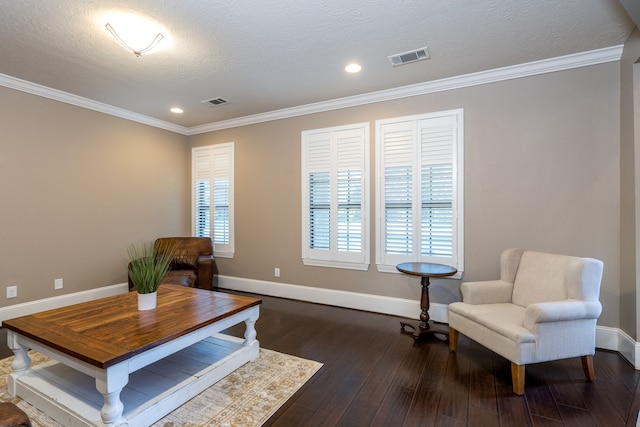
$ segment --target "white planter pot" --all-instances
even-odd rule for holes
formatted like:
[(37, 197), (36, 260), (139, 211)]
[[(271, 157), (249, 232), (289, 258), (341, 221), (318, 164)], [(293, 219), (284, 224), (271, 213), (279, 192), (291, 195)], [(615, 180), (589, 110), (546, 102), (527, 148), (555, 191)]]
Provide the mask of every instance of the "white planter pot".
[(142, 294), (138, 293), (138, 310), (148, 310), (155, 309), (157, 304), (157, 291), (152, 293)]

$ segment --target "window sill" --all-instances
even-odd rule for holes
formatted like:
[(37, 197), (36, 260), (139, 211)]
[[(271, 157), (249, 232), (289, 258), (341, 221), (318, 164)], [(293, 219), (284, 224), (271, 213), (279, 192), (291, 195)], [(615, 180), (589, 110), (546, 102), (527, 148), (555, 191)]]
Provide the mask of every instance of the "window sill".
[(306, 266), (315, 266), (320, 267), (335, 268), (356, 270), (365, 271), (369, 269), (369, 264), (353, 263), (333, 261), (322, 260), (308, 259), (303, 259), (303, 264)]

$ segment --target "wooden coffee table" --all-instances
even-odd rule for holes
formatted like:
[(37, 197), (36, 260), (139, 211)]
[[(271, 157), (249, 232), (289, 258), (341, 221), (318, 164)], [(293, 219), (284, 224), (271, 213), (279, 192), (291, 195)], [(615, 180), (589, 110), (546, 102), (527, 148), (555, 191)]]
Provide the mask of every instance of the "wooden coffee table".
[[(85, 426), (146, 426), (161, 418), (236, 369), (259, 355), (259, 344), (256, 338), (255, 323), (259, 316), (259, 299), (172, 285), (162, 285), (158, 292), (158, 307), (144, 312), (137, 309), (137, 294), (133, 292), (3, 321), (2, 326), (8, 329), (8, 343), (15, 355), (8, 381), (8, 391), (13, 396), (19, 396), (64, 425)], [(241, 322), (247, 324), (243, 339), (218, 333)], [(26, 349), (33, 349), (50, 357), (51, 361), (33, 367)]]

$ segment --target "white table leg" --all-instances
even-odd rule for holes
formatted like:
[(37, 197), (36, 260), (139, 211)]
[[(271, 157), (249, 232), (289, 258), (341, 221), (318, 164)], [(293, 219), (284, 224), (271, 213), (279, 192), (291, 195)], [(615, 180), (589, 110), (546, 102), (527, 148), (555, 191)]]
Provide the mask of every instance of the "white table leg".
[(244, 345), (245, 346), (250, 348), (250, 360), (256, 360), (259, 356), (259, 343), (256, 338), (257, 334), (255, 327), (255, 324), (259, 317), (259, 311), (257, 307), (253, 307), (250, 311), (249, 316), (245, 321), (245, 325), (246, 325), (244, 337), (245, 338)]
[(8, 393), (12, 396), (16, 396), (16, 377), (17, 377), (27, 372), (31, 364), (31, 360), (27, 348), (19, 343), (16, 334), (9, 330), (7, 333), (7, 342), (8, 346), (13, 352), (15, 356), (11, 364), (12, 372), (8, 377), (7, 387)]
[(105, 369), (96, 370), (96, 388), (103, 396), (104, 400), (104, 404), (100, 412), (102, 420), (104, 426), (115, 426), (119, 425), (122, 417), (124, 406), (120, 398), (120, 394), (122, 390), (128, 382), (128, 373), (126, 363), (115, 365)]

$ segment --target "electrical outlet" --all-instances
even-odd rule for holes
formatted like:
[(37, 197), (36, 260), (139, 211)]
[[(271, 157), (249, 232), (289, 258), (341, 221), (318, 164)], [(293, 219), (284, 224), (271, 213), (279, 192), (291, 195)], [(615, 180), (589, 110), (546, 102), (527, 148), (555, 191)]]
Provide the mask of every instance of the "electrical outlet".
[(276, 267), (274, 269), (274, 276), (276, 277), (280, 277), (280, 268)]
[(61, 278), (54, 280), (54, 288), (55, 290), (62, 289), (63, 287), (63, 279)]
[(17, 286), (8, 286), (6, 289), (6, 298), (16, 298), (17, 296)]

